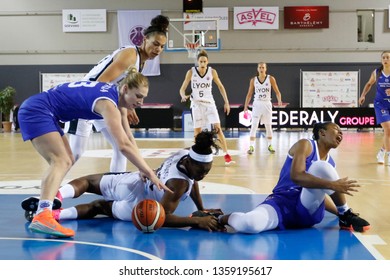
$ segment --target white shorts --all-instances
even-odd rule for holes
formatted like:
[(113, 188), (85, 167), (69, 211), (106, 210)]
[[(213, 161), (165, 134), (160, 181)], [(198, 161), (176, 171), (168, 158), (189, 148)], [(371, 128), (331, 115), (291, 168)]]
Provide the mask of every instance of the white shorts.
[(97, 119), (99, 120), (94, 120), (92, 121), (93, 125), (95, 128), (97, 132), (101, 132), (102, 129), (106, 128), (106, 124), (104, 120), (105, 119)]
[(127, 221), (131, 221), (133, 217), (131, 217), (133, 208), (137, 203), (145, 198), (146, 191), (145, 188), (146, 183), (142, 181), (140, 177), (139, 172), (112, 174), (108, 174), (103, 176), (100, 182), (100, 189), (105, 200), (108, 201), (113, 201), (112, 210), (114, 218), (121, 220)]
[(212, 124), (220, 123), (220, 119), (219, 116), (218, 111), (215, 104), (209, 103), (193, 102), (192, 105), (192, 112), (193, 122), (194, 128), (201, 128), (206, 127)]
[(79, 136), (85, 137), (89, 137), (92, 131), (92, 121), (90, 120), (81, 119), (78, 119), (67, 122), (65, 122), (64, 128), (64, 132), (67, 133)]
[(272, 122), (272, 103), (267, 101), (268, 102), (260, 101), (254, 101), (252, 107), (252, 121), (258, 119), (261, 125), (262, 124), (271, 124)]

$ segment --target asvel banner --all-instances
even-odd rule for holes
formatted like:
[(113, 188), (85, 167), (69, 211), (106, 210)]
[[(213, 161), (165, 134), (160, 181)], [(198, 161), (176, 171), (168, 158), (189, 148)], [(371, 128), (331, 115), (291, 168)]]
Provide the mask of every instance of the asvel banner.
[(329, 28), (329, 6), (288, 6), (284, 8), (284, 29), (308, 29)]
[(234, 7), (234, 29), (279, 29), (279, 7)]

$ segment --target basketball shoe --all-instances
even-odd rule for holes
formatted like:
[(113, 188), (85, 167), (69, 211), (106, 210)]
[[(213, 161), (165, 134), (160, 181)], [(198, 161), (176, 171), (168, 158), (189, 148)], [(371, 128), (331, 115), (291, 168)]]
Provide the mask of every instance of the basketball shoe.
[(252, 146), (250, 146), (248, 151), (246, 152), (249, 154), (253, 154), (254, 152), (254, 147)]
[(384, 164), (385, 162), (385, 151), (381, 149), (380, 149), (378, 153), (377, 154), (376, 159), (377, 157), (377, 163), (380, 164)]
[[(21, 202), (21, 206), (25, 211), (25, 216), (26, 220), (30, 222), (32, 221), (37, 210), (38, 209), (39, 197), (30, 197), (25, 199)], [(53, 210), (61, 208), (62, 204), (61, 199), (60, 199), (57, 197), (56, 196), (53, 202)]]
[(234, 162), (229, 154), (227, 154), (224, 156), (225, 164), (226, 165), (234, 164), (235, 162), (235, 160)]
[(275, 151), (273, 147), (271, 146), (273, 145), (269, 145), (268, 147), (268, 151), (273, 154), (274, 152), (275, 154)]
[(40, 233), (47, 234), (59, 237), (71, 237), (75, 235), (75, 232), (71, 229), (66, 228), (61, 226), (54, 218), (52, 213), (49, 209), (45, 208), (44, 210), (39, 213), (35, 215), (29, 227), (30, 230), (34, 232)]
[(365, 220), (359, 217), (359, 214), (353, 213), (351, 208), (345, 212), (345, 213), (341, 215), (339, 213), (339, 225), (341, 229), (352, 230), (356, 231), (357, 232), (363, 232), (369, 229), (370, 229), (370, 224)]

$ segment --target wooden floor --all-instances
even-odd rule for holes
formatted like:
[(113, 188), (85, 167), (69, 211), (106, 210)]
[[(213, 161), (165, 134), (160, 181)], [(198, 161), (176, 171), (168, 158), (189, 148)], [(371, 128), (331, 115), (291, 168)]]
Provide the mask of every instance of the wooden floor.
[[(338, 150), (332, 150), (332, 156), (336, 159), (338, 173), (343, 177), (347, 176), (359, 181), (362, 187), (359, 193), (349, 199), (348, 203), (352, 208), (371, 223), (372, 229), (360, 237), (370, 239), (374, 247), (385, 259), (390, 260), (390, 213), (389, 209), (390, 189), (390, 167), (377, 164), (375, 155), (381, 144), (383, 134), (380, 130), (361, 132), (354, 130), (344, 130), (344, 139)], [(249, 135), (247, 131), (226, 131), (229, 149), (237, 164), (225, 167), (222, 156), (216, 156), (211, 172), (201, 184), (202, 191), (214, 193), (236, 193), (236, 192), (265, 194), (270, 192), (277, 181), (280, 169), (289, 147), (300, 138), (312, 137), (310, 131), (274, 131), (274, 147), (277, 152), (272, 155), (268, 153), (263, 135), (260, 131), (255, 154), (249, 156), (245, 153), (248, 147)], [(7, 185), (15, 185), (26, 180), (36, 182), (35, 189), (39, 185), (39, 181), (47, 166), (46, 162), (40, 158), (29, 142), (22, 142), (20, 133), (0, 133), (0, 182), (11, 182)], [(144, 156), (152, 167), (157, 167), (166, 156), (178, 149), (190, 146), (194, 142), (191, 133), (185, 134), (181, 133), (161, 132), (151, 130), (147, 132), (135, 132), (137, 142)], [(94, 173), (107, 172), (109, 168), (110, 156), (109, 146), (99, 133), (94, 133), (90, 139), (87, 153), (79, 160), (66, 177), (66, 181), (81, 176)], [(31, 193), (31, 190), (26, 191), (22, 188), (0, 187), (0, 194), (15, 193), (13, 194)], [(128, 170), (134, 170), (133, 166), (129, 163)], [(205, 185), (213, 185), (212, 189)]]

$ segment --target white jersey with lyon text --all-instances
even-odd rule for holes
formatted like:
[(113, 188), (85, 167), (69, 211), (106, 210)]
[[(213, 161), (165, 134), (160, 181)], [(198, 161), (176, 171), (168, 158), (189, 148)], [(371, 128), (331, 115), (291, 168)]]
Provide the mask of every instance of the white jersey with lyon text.
[(254, 82), (254, 102), (259, 101), (271, 101), (271, 86), (270, 77), (268, 74), (263, 82), (260, 82), (259, 77), (255, 77)]
[(215, 101), (212, 94), (212, 81), (213, 83), (212, 69), (211, 67), (207, 67), (207, 69), (204, 75), (202, 77), (198, 71), (197, 67), (192, 67), (191, 89), (192, 89), (191, 97), (191, 101), (196, 103), (198, 102), (202, 102), (200, 103), (208, 105), (206, 104), (214, 105)]
[[(122, 50), (131, 48), (135, 49), (137, 54), (136, 58), (136, 62), (134, 66), (137, 68), (137, 71), (141, 72), (142, 70), (139, 50), (138, 47), (129, 45), (120, 48), (116, 50), (112, 53), (108, 55), (98, 62), (83, 79), (83, 80), (96, 81), (97, 81), (100, 76), (110, 65), (114, 60), (115, 55), (122, 51)], [(111, 81), (110, 82), (110, 83), (119, 84), (126, 76), (128, 72), (126, 71), (125, 71), (115, 79)]]

